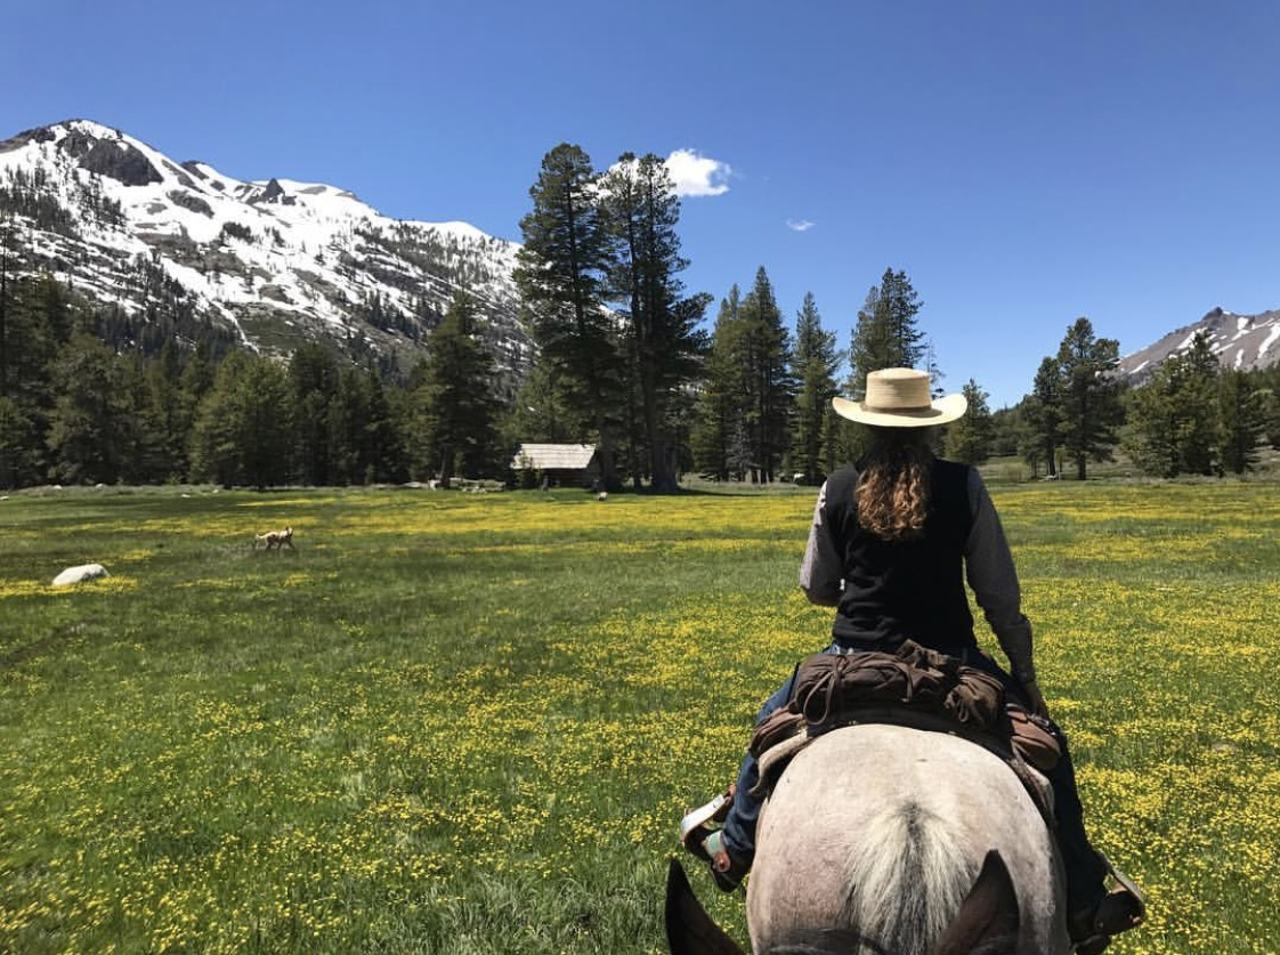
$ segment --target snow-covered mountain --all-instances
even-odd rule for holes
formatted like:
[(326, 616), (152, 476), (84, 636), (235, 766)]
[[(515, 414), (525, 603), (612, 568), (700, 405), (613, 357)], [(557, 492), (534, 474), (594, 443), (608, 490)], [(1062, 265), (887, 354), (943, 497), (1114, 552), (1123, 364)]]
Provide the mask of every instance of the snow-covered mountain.
[(1208, 313), (1196, 323), (1179, 328), (1144, 348), (1122, 357), (1116, 373), (1128, 377), (1136, 383), (1146, 378), (1165, 358), (1189, 350), (1196, 332), (1205, 332), (1223, 367), (1247, 370), (1267, 367), (1280, 363), (1280, 309), (1253, 315), (1239, 315), (1218, 307)]
[(387, 218), (348, 191), (331, 185), (280, 178), (244, 182), (199, 161), (177, 162), (137, 138), (88, 120), (71, 120), (21, 133), (0, 143), (0, 213), (12, 215), (20, 268), (48, 270), (83, 294), (137, 317), (154, 310), (158, 284), (193, 317), (230, 328), (244, 343), (261, 351), (286, 353), (302, 341), (332, 338), (354, 354), (399, 354), (412, 360), (460, 285), (473, 293), (484, 319), (485, 339), (496, 356), (507, 389), (531, 359), (531, 344), (516, 319), (516, 294), (512, 276), (518, 244), (489, 236), (465, 222), (428, 223)]

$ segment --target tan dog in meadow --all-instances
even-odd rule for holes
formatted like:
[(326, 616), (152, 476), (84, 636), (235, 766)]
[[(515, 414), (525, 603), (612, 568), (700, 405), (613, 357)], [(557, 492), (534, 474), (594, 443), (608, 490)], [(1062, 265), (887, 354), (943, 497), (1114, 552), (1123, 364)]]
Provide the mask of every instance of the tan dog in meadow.
[(281, 550), (286, 546), (291, 550), (297, 550), (292, 543), (293, 528), (288, 526), (282, 530), (272, 531), (261, 534), (255, 534), (253, 548), (257, 549), (260, 543), (265, 544), (265, 549), (269, 551), (274, 549)]

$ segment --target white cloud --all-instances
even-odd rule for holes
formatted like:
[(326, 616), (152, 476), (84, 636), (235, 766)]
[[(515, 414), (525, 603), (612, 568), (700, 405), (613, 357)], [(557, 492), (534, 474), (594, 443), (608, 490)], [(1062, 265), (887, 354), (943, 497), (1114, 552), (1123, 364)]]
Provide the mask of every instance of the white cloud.
[(733, 171), (729, 164), (700, 154), (694, 149), (677, 149), (668, 156), (665, 163), (674, 182), (676, 195), (697, 197), (722, 195), (729, 190), (728, 180)]
[(786, 219), (786, 226), (790, 229), (797, 232), (804, 232), (814, 227), (815, 222), (805, 219)]

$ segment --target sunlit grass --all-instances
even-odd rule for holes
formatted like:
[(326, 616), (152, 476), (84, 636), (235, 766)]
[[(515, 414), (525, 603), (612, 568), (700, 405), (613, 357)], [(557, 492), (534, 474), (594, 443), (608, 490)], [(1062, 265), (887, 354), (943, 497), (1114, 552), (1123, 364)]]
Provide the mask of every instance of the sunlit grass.
[[(115, 495), (111, 491), (11, 497), (0, 512), (0, 951), (660, 952), (663, 866), (681, 810), (720, 788), (735, 769), (754, 711), (800, 656), (824, 645), (828, 612), (807, 606), (793, 584), (812, 505), (810, 494), (593, 499), (579, 494), (468, 495), (406, 491)], [(1066, 483), (996, 490), (997, 503), (1016, 550), (1046, 695), (1073, 737), (1086, 805), (1100, 844), (1151, 892), (1151, 925), (1114, 946), (1117, 953), (1269, 953), (1279, 949), (1280, 762), (1280, 497), (1274, 485), (1078, 485)], [(65, 565), (101, 561), (115, 576), (71, 591), (47, 587)], [(251, 552), (252, 533), (289, 523), (296, 529), (297, 554)], [(704, 878), (695, 883), (717, 917), (743, 938), (741, 900), (716, 897)]]

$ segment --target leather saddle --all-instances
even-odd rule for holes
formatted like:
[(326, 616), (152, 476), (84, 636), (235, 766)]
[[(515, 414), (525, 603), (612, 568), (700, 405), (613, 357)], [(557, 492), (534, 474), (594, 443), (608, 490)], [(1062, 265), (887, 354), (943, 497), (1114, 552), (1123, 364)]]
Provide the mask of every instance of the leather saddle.
[(907, 640), (896, 652), (865, 651), (842, 654), (814, 654), (798, 665), (788, 706), (774, 712), (756, 727), (749, 750), (758, 760), (760, 781), (752, 794), (762, 800), (770, 793), (791, 758), (815, 738), (840, 727), (869, 723), (887, 723), (959, 736), (980, 745), (1001, 758), (1022, 783), (1049, 825), (1053, 825), (1052, 794), (1041, 772), (1051, 770), (1061, 755), (1051, 723), (1028, 712), (1018, 701), (1007, 699), (1001, 682), (991, 674)]

